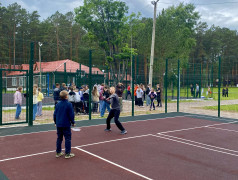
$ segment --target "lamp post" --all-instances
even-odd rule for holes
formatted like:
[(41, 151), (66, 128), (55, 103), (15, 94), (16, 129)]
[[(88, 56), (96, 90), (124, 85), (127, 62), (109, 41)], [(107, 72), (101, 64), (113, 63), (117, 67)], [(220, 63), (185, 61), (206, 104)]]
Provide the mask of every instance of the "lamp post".
[(41, 79), (41, 51), (40, 47), (44, 44), (40, 42), (38, 42), (39, 48), (39, 58), (40, 72), (40, 88), (42, 84)]
[(106, 76), (105, 78), (105, 72), (104, 74), (105, 70), (102, 70), (104, 78), (104, 86), (105, 84), (105, 80)]
[(152, 38), (151, 51), (150, 64), (149, 79), (149, 85), (150, 83), (152, 87), (153, 70), (154, 54), (155, 37), (155, 32), (156, 18), (156, 14), (157, 4), (159, 0), (155, 0), (157, 1), (151, 1), (151, 2), (154, 6), (154, 12), (153, 25)]

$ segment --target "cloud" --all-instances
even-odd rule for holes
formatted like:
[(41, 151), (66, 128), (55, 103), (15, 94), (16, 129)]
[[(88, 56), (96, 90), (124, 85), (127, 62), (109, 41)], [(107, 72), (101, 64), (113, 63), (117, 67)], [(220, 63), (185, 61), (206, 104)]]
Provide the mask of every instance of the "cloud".
[[(238, 30), (238, 10), (237, 12), (238, 5), (238, 1), (235, 2), (230, 0), (208, 0), (210, 1), (204, 0), (159, 0), (157, 8), (157, 14), (170, 6), (175, 5), (175, 6), (182, 2), (185, 4), (188, 3), (192, 3), (196, 6), (196, 10), (200, 13), (201, 17), (201, 21), (207, 22), (210, 27), (213, 23), (215, 26), (226, 27), (234, 30)], [(56, 0), (58, 1), (52, 0), (4, 0), (1, 2), (3, 6), (7, 6), (12, 3), (16, 2), (28, 11), (30, 12), (34, 11), (38, 11), (39, 15), (41, 16), (40, 20), (46, 19), (57, 11), (64, 14), (70, 11), (74, 11), (74, 8), (78, 7), (83, 5), (83, 0)], [(133, 12), (137, 13), (141, 12), (143, 17), (148, 17), (153, 18), (153, 6), (151, 3), (152, 0), (119, 0), (125, 2), (129, 8), (129, 14)]]

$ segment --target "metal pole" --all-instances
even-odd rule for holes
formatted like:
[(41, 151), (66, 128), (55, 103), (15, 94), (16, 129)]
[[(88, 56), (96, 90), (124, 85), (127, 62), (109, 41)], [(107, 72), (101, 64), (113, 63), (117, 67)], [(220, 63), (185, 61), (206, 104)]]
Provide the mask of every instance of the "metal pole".
[[(126, 90), (127, 88), (127, 67), (126, 69)], [(126, 92), (126, 100), (127, 98), (127, 90)]]
[(188, 100), (188, 96), (189, 86), (189, 64), (187, 64), (187, 98)]
[(221, 56), (219, 56), (219, 60), (218, 75), (218, 117), (220, 117), (220, 94), (221, 80), (221, 74), (220, 76), (221, 72)]
[(49, 73), (47, 73), (47, 86), (48, 92), (47, 90), (47, 95), (49, 98), (49, 90), (50, 86), (49, 77)]
[(34, 51), (34, 42), (31, 42), (31, 52), (29, 66), (29, 119), (28, 126), (32, 126), (33, 124), (33, 67)]
[(177, 84), (177, 112), (179, 112), (179, 106), (180, 92), (180, 60), (178, 60), (178, 72), (177, 77), (178, 75)]
[(38, 42), (39, 48), (39, 57), (40, 71), (40, 88), (42, 83), (41, 80), (41, 49), (40, 49), (42, 45), (42, 43)]
[(26, 122), (29, 123), (29, 71), (27, 71), (26, 76)]
[(89, 120), (91, 120), (91, 98), (92, 84), (92, 50), (89, 50)]
[(165, 113), (167, 113), (167, 85), (168, 81), (167, 83), (168, 75), (168, 59), (166, 59), (166, 64), (165, 77)]
[(1, 88), (0, 97), (0, 125), (2, 125), (2, 92), (3, 94), (2, 89), (2, 71), (0, 68), (0, 90)]
[(214, 94), (213, 89), (213, 65), (212, 63), (211, 74), (211, 79), (212, 93), (212, 99), (213, 97), (213, 92)]
[(65, 82), (67, 87), (67, 76), (66, 65), (66, 61), (64, 64), (64, 84)]
[(154, 57), (154, 53), (155, 37), (155, 32), (156, 20), (156, 16), (157, 2), (160, 0), (158, 0), (150, 2), (154, 5), (154, 12), (153, 25), (152, 38), (151, 51), (150, 64), (149, 79), (149, 85), (150, 83), (152, 87), (153, 85), (152, 86), (153, 71), (153, 67)]
[(132, 98), (132, 116), (134, 116), (134, 74), (135, 76), (134, 67), (135, 58), (133, 55), (132, 66), (132, 94), (131, 92), (132, 96), (131, 94)]

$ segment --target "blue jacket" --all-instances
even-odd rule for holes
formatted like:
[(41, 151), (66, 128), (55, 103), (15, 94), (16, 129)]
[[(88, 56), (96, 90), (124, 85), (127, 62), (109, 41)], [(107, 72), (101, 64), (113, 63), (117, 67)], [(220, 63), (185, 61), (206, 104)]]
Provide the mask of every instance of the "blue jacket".
[(54, 101), (59, 101), (60, 99), (60, 89), (59, 88), (55, 88), (53, 93)]
[(74, 112), (72, 104), (66, 100), (61, 100), (56, 106), (53, 117), (54, 117), (54, 121), (57, 127), (69, 127), (72, 125), (70, 124), (75, 124), (74, 117)]

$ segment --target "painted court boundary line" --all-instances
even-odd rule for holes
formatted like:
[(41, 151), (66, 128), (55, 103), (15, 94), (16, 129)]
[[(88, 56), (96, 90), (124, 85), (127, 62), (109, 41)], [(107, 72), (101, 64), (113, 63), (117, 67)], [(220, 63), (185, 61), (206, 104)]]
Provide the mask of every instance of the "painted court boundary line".
[(95, 143), (88, 144), (84, 145), (76, 146), (75, 148), (85, 147), (95, 145), (107, 143), (111, 142), (115, 142), (125, 140), (137, 138), (150, 136), (153, 134), (147, 134), (145, 135), (135, 136), (124, 138), (112, 140), (99, 142)]
[(162, 136), (156, 135), (152, 135), (152, 136), (168, 140), (184, 144), (191, 146), (198, 147), (199, 148), (208, 150), (221, 153), (229, 155), (238, 157), (238, 155), (236, 154), (234, 154), (222, 151), (209, 148), (193, 144), (177, 140), (169, 138)]
[(186, 139), (177, 137), (176, 136), (172, 136), (158, 133), (159, 136), (164, 136), (170, 138), (179, 139), (180, 140), (189, 142), (202, 145), (205, 146), (211, 147), (217, 149), (228, 151), (238, 153), (238, 151), (224, 148), (216, 146), (203, 143), (199, 142)]
[[(160, 120), (167, 119), (172, 118), (170, 119), (174, 118), (183, 117), (185, 116), (173, 116), (175, 117), (170, 117), (160, 118), (152, 119), (140, 120), (132, 121), (122, 122), (123, 124), (128, 123), (143, 122), (147, 121)], [(18, 134), (14, 134), (10, 135), (0, 136), (0, 138), (5, 137), (17, 136), (24, 135), (34, 134), (38, 133), (51, 132), (56, 131), (56, 129), (54, 130), (40, 131), (36, 132), (24, 133)], [(89, 127), (93, 127), (102, 126), (104, 125), (105, 127), (105, 123), (101, 124), (94, 125), (84, 126), (74, 126), (77, 127), (82, 128)]]
[(124, 167), (120, 165), (108, 160), (97, 155), (83, 149), (77, 147), (76, 149), (77, 149), (84, 152), (88, 154), (104, 161), (118, 167), (127, 171), (143, 178), (149, 180), (154, 180), (150, 178), (138, 173), (134, 171)]
[[(105, 141), (94, 143), (83, 145), (73, 147), (71, 148), (84, 147), (94, 145), (105, 143), (111, 142), (115, 142), (117, 141), (129, 139), (142, 137), (149, 136), (154, 136), (156, 135), (148, 134), (146, 135), (134, 136), (125, 138), (115, 139), (116, 140)], [(19, 159), (27, 157), (37, 156), (38, 155), (45, 154), (53, 152), (55, 152), (55, 150), (51, 151), (50, 151), (38, 153), (27, 155), (16, 157), (4, 159), (0, 160), (0, 162), (8, 161), (10, 160)], [(173, 132), (189, 130), (194, 129), (203, 128), (218, 125), (229, 124), (236, 123), (234, 122), (230, 122), (228, 123), (222, 123), (210, 125), (203, 126), (192, 128), (183, 129), (171, 131), (160, 132), (161, 134), (164, 133), (169, 133)], [(91, 127), (90, 125), (89, 127)]]
[(235, 121), (232, 122), (223, 123), (215, 124), (207, 125), (194, 127), (192, 128), (188, 128), (176, 130), (169, 131), (159, 132), (162, 133), (171, 133), (175, 132), (184, 131), (196, 129), (199, 129), (209, 127), (223, 125), (235, 123), (238, 121), (233, 122)]
[[(116, 139), (108, 141), (105, 141), (94, 143), (83, 145), (72, 147), (73, 148), (77, 148), (89, 146), (99, 144), (111, 142), (113, 142), (129, 139), (138, 138), (147, 136), (151, 136), (153, 134), (149, 134), (145, 135), (135, 136), (124, 138)], [(56, 152), (55, 150), (51, 150), (53, 151), (49, 151), (38, 153), (26, 155), (21, 156), (17, 157), (8, 158), (0, 160), (0, 162), (3, 162), (11, 160), (19, 159), (29, 157), (40, 155), (49, 153)]]
[(235, 132), (237, 133), (238, 131), (234, 130), (227, 129), (221, 128), (211, 127), (207, 127), (210, 128), (226, 131)]

